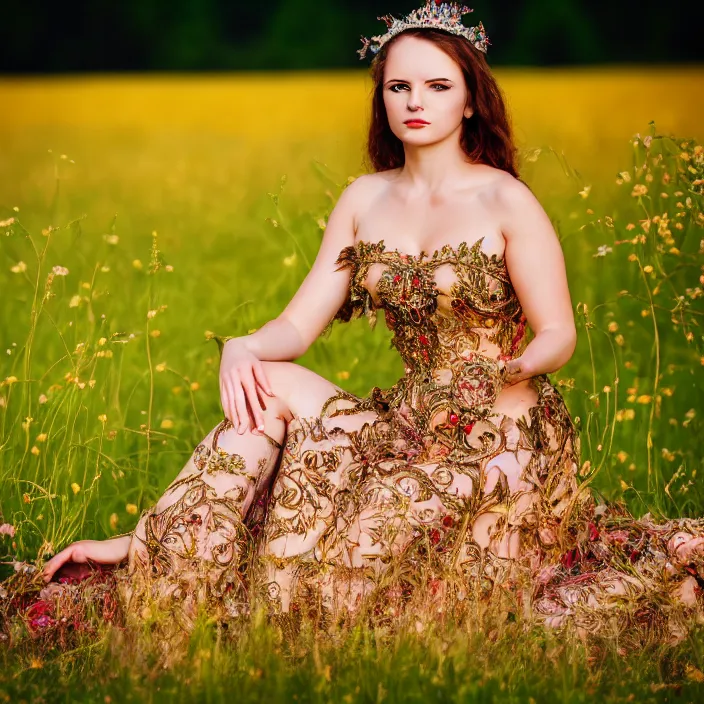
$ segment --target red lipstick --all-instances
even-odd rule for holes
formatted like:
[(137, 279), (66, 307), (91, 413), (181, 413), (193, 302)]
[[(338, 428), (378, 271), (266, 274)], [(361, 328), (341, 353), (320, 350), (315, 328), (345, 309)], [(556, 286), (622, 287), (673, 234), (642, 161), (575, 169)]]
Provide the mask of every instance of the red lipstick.
[(415, 128), (423, 127), (431, 123), (426, 121), (419, 118), (415, 118), (404, 121), (404, 122), (408, 127)]

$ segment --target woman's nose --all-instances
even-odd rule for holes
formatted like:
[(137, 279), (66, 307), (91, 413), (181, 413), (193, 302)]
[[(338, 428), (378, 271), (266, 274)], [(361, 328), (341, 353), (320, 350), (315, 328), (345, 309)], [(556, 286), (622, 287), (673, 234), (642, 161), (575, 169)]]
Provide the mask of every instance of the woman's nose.
[(419, 92), (410, 91), (409, 94), (408, 104), (408, 108), (413, 111), (417, 110), (422, 108), (421, 100)]

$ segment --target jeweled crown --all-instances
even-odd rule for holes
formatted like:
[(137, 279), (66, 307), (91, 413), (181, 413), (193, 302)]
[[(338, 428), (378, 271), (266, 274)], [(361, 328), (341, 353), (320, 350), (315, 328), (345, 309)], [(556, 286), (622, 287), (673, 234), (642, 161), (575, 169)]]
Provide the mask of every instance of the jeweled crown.
[(368, 49), (375, 54), (392, 38), (405, 30), (412, 28), (428, 28), (439, 29), (463, 37), (469, 41), (479, 50), (485, 54), (490, 43), (481, 22), (471, 28), (463, 25), (461, 20), (463, 15), (473, 12), (470, 8), (454, 3), (439, 2), (438, 0), (427, 0), (424, 6), (412, 12), (403, 19), (397, 19), (390, 15), (377, 18), (386, 22), (388, 30), (386, 34), (375, 36), (370, 38), (362, 37), (363, 47), (357, 51), (363, 60)]

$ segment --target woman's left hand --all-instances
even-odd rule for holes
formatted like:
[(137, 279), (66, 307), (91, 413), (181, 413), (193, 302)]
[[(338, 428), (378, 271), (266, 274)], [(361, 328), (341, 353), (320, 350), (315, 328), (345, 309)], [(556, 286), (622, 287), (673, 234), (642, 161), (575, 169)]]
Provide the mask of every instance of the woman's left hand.
[(533, 374), (528, 368), (522, 357), (518, 357), (508, 361), (505, 366), (504, 381), (505, 386), (509, 386), (520, 382), (531, 377)]

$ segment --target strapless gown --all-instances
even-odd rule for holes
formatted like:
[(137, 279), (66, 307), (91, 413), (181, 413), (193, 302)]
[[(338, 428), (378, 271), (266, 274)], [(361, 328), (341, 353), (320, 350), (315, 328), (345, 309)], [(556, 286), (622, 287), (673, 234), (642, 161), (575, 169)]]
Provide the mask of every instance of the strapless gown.
[(702, 519), (637, 520), (621, 506), (601, 503), (591, 489), (588, 462), (580, 469), (578, 435), (561, 395), (545, 374), (509, 387), (505, 382), (505, 363), (521, 354), (531, 337), (503, 257), (484, 253), (481, 241), (414, 255), (388, 249), (383, 242), (359, 242), (342, 250), (336, 264), (351, 271), (349, 297), (334, 319), (342, 322), (365, 315), (373, 327), (381, 309), (406, 373), (389, 388), (375, 387), (363, 398), (341, 390), (327, 399), (318, 416), (292, 418), (282, 444), (271, 439), (273, 462), (263, 458), (250, 486), (255, 496), (245, 516), (240, 510), (243, 489), (229, 481), (251, 470), (240, 453), (224, 451), (217, 439), (232, 426), (224, 420), (192, 454), (189, 472), (168, 488), (165, 508), (145, 510), (137, 527), (144, 549), (116, 572), (120, 602), (132, 618), (151, 614), (155, 595), (186, 631), (198, 605), (206, 605), (223, 620), (245, 613), (254, 600), (261, 600), (274, 615), (312, 614), (323, 624), (361, 614), (392, 621), (409, 612), (433, 618), (501, 603), (504, 614), (513, 612), (553, 627), (573, 626), (581, 636), (617, 635), (621, 643), (675, 642), (701, 619), (704, 528)]

